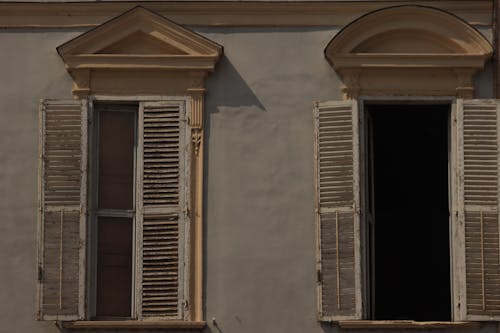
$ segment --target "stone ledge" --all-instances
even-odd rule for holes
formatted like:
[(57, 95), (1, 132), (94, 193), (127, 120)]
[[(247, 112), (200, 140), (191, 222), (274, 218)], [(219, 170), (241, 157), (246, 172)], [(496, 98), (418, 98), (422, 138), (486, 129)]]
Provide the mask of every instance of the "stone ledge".
[(165, 329), (188, 330), (202, 330), (206, 325), (206, 321), (182, 321), (178, 320), (166, 321), (148, 321), (130, 320), (100, 321), (63, 321), (59, 323), (60, 327), (67, 329), (95, 329), (93, 330), (102, 329), (125, 329), (132, 330), (136, 329), (140, 330), (149, 329), (147, 330), (156, 329)]
[(476, 329), (481, 327), (480, 322), (445, 322), (437, 321), (421, 322), (409, 320), (352, 320), (347, 321), (339, 321), (338, 326), (343, 329), (448, 329), (452, 328), (463, 329)]

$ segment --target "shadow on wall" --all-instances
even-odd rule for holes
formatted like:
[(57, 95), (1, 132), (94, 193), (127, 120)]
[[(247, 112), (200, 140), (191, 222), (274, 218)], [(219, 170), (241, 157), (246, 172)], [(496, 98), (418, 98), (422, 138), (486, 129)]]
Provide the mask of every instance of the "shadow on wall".
[(209, 119), (209, 114), (217, 111), (219, 107), (249, 107), (258, 108), (265, 111), (265, 108), (247, 84), (228, 58), (223, 56), (217, 65), (214, 73), (208, 76), (206, 83), (207, 91), (207, 98), (205, 106), (206, 118), (204, 119)]
[[(204, 221), (206, 221), (208, 215), (206, 202), (208, 193), (207, 185), (209, 160), (210, 156), (209, 147), (209, 141), (211, 126), (211, 115), (222, 111), (229, 113), (263, 112), (267, 111), (264, 106), (228, 58), (224, 56), (218, 63), (214, 72), (209, 75), (206, 81), (207, 95), (205, 100), (204, 113), (204, 136), (205, 140), (204, 153), (204, 198), (203, 211)], [(203, 299), (206, 300), (208, 287), (207, 270), (208, 246), (207, 225), (203, 231), (203, 250), (205, 263), (203, 266)], [(202, 333), (230, 333), (224, 330), (222, 323), (212, 322), (212, 318), (205, 318), (207, 325)], [(207, 315), (206, 301), (203, 301), (203, 313)], [(241, 326), (242, 320), (237, 316), (235, 318)]]

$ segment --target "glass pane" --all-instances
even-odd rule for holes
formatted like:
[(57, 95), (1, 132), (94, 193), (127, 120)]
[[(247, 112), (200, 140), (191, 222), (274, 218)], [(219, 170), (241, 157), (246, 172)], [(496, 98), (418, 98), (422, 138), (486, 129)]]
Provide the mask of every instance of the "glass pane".
[(121, 217), (98, 217), (98, 224), (97, 279), (96, 315), (99, 317), (131, 317), (132, 276), (132, 246), (133, 224), (131, 218)]
[(131, 112), (109, 111), (101, 111), (99, 114), (99, 163), (98, 208), (103, 209), (134, 209), (133, 201), (134, 177), (134, 169), (135, 121), (135, 113)]

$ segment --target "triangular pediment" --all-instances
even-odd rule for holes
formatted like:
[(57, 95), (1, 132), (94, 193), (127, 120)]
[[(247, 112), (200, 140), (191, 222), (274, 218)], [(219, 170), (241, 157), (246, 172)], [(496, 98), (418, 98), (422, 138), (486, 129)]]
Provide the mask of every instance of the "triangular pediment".
[(173, 22), (162, 16), (142, 7), (138, 6), (67, 42), (56, 49), (64, 60), (68, 68), (93, 68), (97, 66), (101, 68), (107, 64), (115, 69), (117, 65), (122, 68), (131, 67), (139, 68), (143, 65), (149, 68), (170, 68), (174, 69), (188, 67), (194, 70), (198, 65), (201, 70), (212, 70), (222, 53), (222, 47), (202, 36)]
[(168, 95), (180, 95), (188, 93), (204, 91), (204, 80), (208, 73), (212, 71), (223, 53), (223, 47), (197, 33), (175, 23), (165, 17), (140, 6), (138, 6), (82, 34), (58, 47), (57, 49), (74, 81), (73, 93), (78, 96), (86, 96), (91, 94)]
[(137, 31), (111, 44), (104, 47), (96, 52), (96, 54), (139, 54), (146, 55), (144, 54), (158, 55), (162, 54), (167, 55), (187, 55), (187, 52), (176, 47), (160, 39), (142, 31)]

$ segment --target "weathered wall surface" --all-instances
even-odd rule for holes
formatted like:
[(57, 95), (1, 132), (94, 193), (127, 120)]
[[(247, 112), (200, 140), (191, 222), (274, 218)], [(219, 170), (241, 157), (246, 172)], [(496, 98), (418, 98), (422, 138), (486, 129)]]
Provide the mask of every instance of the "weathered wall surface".
[(71, 78), (66, 74), (63, 63), (55, 51), (55, 47), (81, 32), (38, 31), (34, 32), (9, 30), (0, 32), (0, 41), (2, 48), (0, 55), (0, 195), (0, 279), (0, 310), (1, 332), (57, 332), (53, 323), (34, 322), (36, 291), (35, 276), (36, 259), (37, 193), (38, 141), (38, 101), (42, 98), (66, 98), (71, 96)]
[[(337, 332), (332, 326), (321, 326), (316, 320), (315, 248), (314, 234), (312, 104), (316, 100), (340, 99), (339, 79), (323, 57), (323, 50), (338, 28), (196, 28), (200, 33), (224, 46), (225, 56), (207, 82), (206, 115), (205, 226), (205, 314), (209, 324), (206, 331), (214, 333), (297, 332)], [(38, 99), (43, 98), (71, 98), (71, 80), (55, 50), (57, 46), (77, 35), (83, 31), (37, 30), (2, 30), (0, 34), (0, 117), (0, 238), (0, 308), (1, 332), (59, 332), (53, 324), (34, 321), (36, 286), (35, 282), (38, 142)], [(481, 97), (491, 97), (491, 76), (487, 70), (477, 77)], [(495, 325), (485, 325), (479, 332), (496, 332)], [(212, 318), (216, 318), (217, 327), (211, 323)]]

